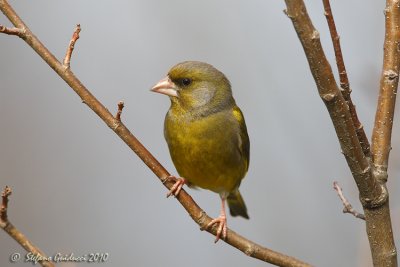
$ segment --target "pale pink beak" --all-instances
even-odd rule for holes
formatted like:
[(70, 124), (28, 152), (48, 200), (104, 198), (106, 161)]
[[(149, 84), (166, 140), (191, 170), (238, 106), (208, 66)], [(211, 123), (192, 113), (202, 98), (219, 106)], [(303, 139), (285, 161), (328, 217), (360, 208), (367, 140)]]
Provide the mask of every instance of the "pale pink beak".
[(151, 91), (163, 94), (174, 97), (178, 97), (176, 84), (172, 82), (168, 76), (163, 79), (159, 81), (156, 85), (152, 87)]

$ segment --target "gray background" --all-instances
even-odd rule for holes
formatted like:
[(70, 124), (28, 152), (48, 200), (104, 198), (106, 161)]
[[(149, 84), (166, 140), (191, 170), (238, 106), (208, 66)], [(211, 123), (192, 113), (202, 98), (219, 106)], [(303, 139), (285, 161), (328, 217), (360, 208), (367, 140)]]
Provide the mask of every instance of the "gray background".
[[(343, 207), (332, 187), (333, 180), (338, 180), (350, 201), (360, 210), (356, 187), (345, 162), (327, 112), (317, 93), (302, 49), (289, 19), (283, 14), (284, 2), (259, 0), (251, 1), (153, 1), (70, 1), (38, 0), (32, 1), (12, 1), (13, 6), (33, 31), (58, 58), (62, 59), (76, 23), (81, 23), (82, 31), (73, 56), (72, 69), (93, 94), (114, 113), (119, 99), (126, 102), (122, 120), (168, 170), (175, 173), (163, 136), (163, 120), (170, 103), (167, 97), (149, 92), (149, 88), (165, 75), (171, 66), (183, 60), (200, 60), (213, 64), (227, 75), (232, 84), (236, 101), (244, 112), (251, 141), (251, 161), (249, 173), (240, 188), (249, 209), (250, 220), (228, 217), (228, 226), (251, 240), (319, 266), (371, 266), (363, 222), (341, 212)], [(93, 252), (108, 252), (110, 257), (102, 266), (264, 266), (262, 262), (250, 258), (222, 242), (214, 245), (212, 236), (201, 231), (174, 199), (165, 199), (166, 190), (144, 164), (123, 143), (27, 45), (16, 37), (0, 35), (0, 185), (13, 187), (9, 213), (12, 222), (50, 256), (58, 252), (79, 256)], [(372, 130), (381, 67), (384, 30), (384, 1), (356, 1), (332, 1), (353, 92), (352, 97), (369, 137)], [(394, 232), (399, 242), (399, 130), (397, 117), (395, 123), (389, 181)], [(321, 36), (326, 53), (332, 64), (334, 59), (321, 1), (307, 1), (308, 10)], [(25, 253), (7, 234), (0, 232), (0, 266), (26, 266), (21, 262), (13, 264), (8, 261), (13, 252)], [(202, 190), (188, 190), (211, 217), (219, 213), (219, 199), (216, 194)], [(59, 266), (86, 266), (86, 263), (67, 263)], [(0, 23), (9, 26), (9, 22), (1, 14)]]

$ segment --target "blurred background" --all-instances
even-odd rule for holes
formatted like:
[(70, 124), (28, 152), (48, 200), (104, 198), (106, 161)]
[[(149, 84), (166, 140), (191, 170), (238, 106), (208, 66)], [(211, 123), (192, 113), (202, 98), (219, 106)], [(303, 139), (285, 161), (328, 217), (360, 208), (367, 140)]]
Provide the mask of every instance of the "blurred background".
[[(119, 100), (126, 101), (122, 119), (135, 135), (169, 171), (176, 174), (163, 135), (163, 120), (170, 103), (167, 97), (149, 92), (150, 87), (164, 77), (171, 66), (183, 60), (200, 60), (212, 64), (226, 74), (233, 86), (234, 95), (245, 116), (251, 141), (251, 158), (250, 169), (240, 188), (249, 209), (250, 220), (228, 217), (228, 225), (235, 231), (260, 244), (318, 266), (372, 266), (364, 222), (342, 212), (342, 205), (331, 185), (335, 179), (340, 183), (346, 196), (357, 210), (362, 211), (355, 184), (340, 150), (339, 144), (325, 106), (319, 97), (302, 48), (290, 20), (283, 13), (284, 1), (244, 1), (230, 0), (181, 1), (129, 0), (113, 1), (70, 1), (38, 0), (33, 3), (28, 1), (10, 1), (14, 8), (31, 29), (58, 59), (62, 60), (76, 24), (82, 24), (81, 37), (76, 45), (71, 64), (72, 70), (100, 101), (115, 114)], [(165, 199), (167, 191), (141, 160), (137, 157), (23, 41), (13, 36), (0, 35), (0, 186), (10, 185), (13, 189), (9, 209), (9, 217), (13, 224), (49, 256), (59, 253), (79, 256), (91, 253), (109, 253), (108, 260), (100, 266), (266, 266), (263, 262), (250, 258), (222, 242), (213, 243), (214, 237), (201, 231), (175, 199)], [(383, 50), (385, 1), (367, 1), (360, 6), (360, 1), (331, 1), (353, 92), (352, 97), (367, 134), (371, 135), (375, 112)], [(388, 185), (390, 193), (394, 233), (398, 244), (400, 233), (399, 154), (400, 148), (398, 114), (396, 114), (391, 153)], [(308, 12), (320, 34), (327, 57), (335, 68), (333, 51), (321, 1), (307, 1)], [(4, 232), (0, 231), (0, 266), (26, 266), (24, 262), (10, 263), (9, 258), (15, 251), (25, 255), (24, 250)], [(220, 206), (218, 194), (203, 190), (188, 190), (199, 205), (212, 217), (218, 216)], [(84, 266), (88, 263), (63, 263), (63, 267)], [(12, 26), (1, 14), (0, 25)]]

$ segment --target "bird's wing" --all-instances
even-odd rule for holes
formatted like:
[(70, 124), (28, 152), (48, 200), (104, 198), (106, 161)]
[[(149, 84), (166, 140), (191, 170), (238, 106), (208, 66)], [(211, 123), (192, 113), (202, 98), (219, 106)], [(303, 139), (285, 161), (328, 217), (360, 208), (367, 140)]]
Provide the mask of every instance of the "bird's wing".
[(250, 143), (247, 131), (247, 129), (244, 117), (239, 107), (235, 106), (233, 109), (233, 114), (239, 126), (239, 144), (238, 148), (246, 164), (246, 171), (248, 170), (250, 158)]

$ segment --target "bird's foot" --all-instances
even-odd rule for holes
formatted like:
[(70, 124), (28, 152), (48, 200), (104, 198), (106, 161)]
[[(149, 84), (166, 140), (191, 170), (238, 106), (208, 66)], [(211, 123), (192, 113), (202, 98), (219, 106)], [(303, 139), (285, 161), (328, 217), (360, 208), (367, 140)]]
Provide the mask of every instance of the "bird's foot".
[(216, 238), (214, 242), (215, 244), (221, 237), (224, 239), (226, 238), (227, 232), (227, 224), (226, 215), (222, 214), (217, 218), (213, 219), (206, 227), (206, 229), (207, 229), (211, 227), (215, 224), (219, 224), (217, 231)]
[(177, 177), (170, 175), (172, 176), (167, 177), (166, 181), (167, 180), (171, 180), (175, 182), (175, 183), (167, 194), (167, 198), (174, 194), (175, 198), (180, 192), (183, 186), (186, 182), (185, 178)]

